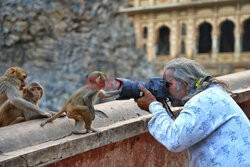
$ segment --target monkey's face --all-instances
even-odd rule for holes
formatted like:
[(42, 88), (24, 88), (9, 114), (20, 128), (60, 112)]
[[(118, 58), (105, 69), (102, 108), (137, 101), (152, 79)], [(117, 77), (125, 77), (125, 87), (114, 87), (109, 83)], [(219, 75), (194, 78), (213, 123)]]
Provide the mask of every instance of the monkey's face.
[(33, 87), (29, 88), (28, 93), (29, 91), (30, 96), (36, 101), (40, 100), (43, 94), (43, 89), (41, 87), (37, 86), (38, 87)]
[(10, 67), (12, 68), (8, 69), (6, 73), (7, 73), (7, 75), (14, 78), (19, 82), (20, 86), (20, 90), (22, 90), (23, 86), (24, 88), (26, 84), (27, 73), (22, 69), (18, 67)]
[(98, 83), (98, 88), (100, 89), (104, 89), (105, 87), (105, 83), (107, 78), (105, 74), (103, 72), (98, 78), (97, 85)]
[(19, 78), (21, 82), (21, 85), (20, 90), (22, 90), (23, 86), (24, 88), (26, 84), (26, 80), (27, 76), (26, 74), (24, 75), (24, 74), (20, 76), (22, 77)]

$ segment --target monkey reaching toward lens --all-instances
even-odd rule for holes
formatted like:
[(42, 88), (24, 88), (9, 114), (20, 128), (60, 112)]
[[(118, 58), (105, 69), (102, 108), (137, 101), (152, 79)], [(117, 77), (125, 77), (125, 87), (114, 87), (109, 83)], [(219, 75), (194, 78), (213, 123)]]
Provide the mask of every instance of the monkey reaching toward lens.
[[(74, 119), (75, 121), (75, 126), (73, 131), (72, 132), (76, 134), (82, 134), (87, 133), (90, 131), (96, 132), (100, 132), (100, 131), (96, 129), (91, 127), (92, 122), (95, 118), (95, 110), (93, 106), (93, 104), (95, 101), (96, 97), (102, 98), (102, 99), (111, 97), (116, 95), (120, 93), (120, 90), (116, 90), (107, 92), (102, 89), (105, 87), (106, 75), (102, 72), (98, 71), (94, 71), (88, 75), (88, 78), (89, 84), (85, 86), (80, 88), (71, 95), (71, 96), (66, 103), (63, 108), (59, 113), (43, 122), (40, 126), (44, 126), (47, 123), (52, 121), (59, 117), (59, 116), (65, 112), (68, 117)], [(80, 130), (83, 124), (84, 122), (86, 130)]]
[[(12, 124), (24, 121), (24, 119), (23, 114), (19, 112), (21, 111), (16, 111), (15, 108), (19, 109), (20, 110), (25, 110), (38, 113), (39, 114), (45, 117), (51, 117), (51, 114), (47, 113), (43, 111), (37, 106), (23, 99), (20, 94), (19, 91), (23, 89), (23, 88), (26, 84), (27, 73), (22, 69), (18, 67), (11, 67), (5, 72), (3, 76), (0, 77), (0, 106), (5, 103), (8, 99), (9, 101), (2, 108), (0, 112), (0, 124)], [(13, 112), (7, 113), (11, 115), (4, 117), (5, 110), (10, 111), (8, 110), (13, 110), (13, 109), (17, 112), (11, 113)], [(19, 119), (15, 120), (10, 121), (9, 119), (13, 119), (13, 118), (17, 118)]]

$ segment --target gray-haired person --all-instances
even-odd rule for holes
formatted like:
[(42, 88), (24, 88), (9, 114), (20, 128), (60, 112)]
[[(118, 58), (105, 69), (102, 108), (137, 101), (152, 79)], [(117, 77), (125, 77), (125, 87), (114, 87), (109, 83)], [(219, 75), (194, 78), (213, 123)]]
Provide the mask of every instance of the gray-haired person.
[(170, 151), (179, 152), (187, 150), (189, 154), (189, 166), (194, 167), (214, 166), (229, 167), (250, 167), (250, 124), (248, 119), (242, 110), (232, 98), (227, 91), (226, 84), (210, 76), (201, 65), (194, 61), (184, 58), (179, 58), (171, 61), (166, 64), (165, 71), (163, 75), (168, 84), (168, 92), (172, 97), (170, 100), (172, 106), (184, 106), (178, 117), (174, 121), (166, 112), (161, 103), (156, 101), (155, 97), (145, 88), (141, 87), (141, 91), (144, 91), (144, 96), (136, 100), (139, 107), (152, 113), (152, 117), (148, 124), (149, 132)]

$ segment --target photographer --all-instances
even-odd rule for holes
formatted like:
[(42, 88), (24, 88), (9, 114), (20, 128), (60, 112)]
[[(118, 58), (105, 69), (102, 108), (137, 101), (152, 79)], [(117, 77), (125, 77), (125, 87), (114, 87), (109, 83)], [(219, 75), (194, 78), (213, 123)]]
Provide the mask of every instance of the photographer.
[(244, 113), (234, 100), (230, 96), (227, 92), (226, 84), (208, 75), (203, 68), (195, 61), (184, 58), (178, 58), (167, 63), (163, 77), (168, 82), (168, 92), (172, 97), (170, 100), (172, 106), (184, 106), (178, 117), (174, 120), (169, 116), (161, 103), (156, 101), (155, 97), (145, 88), (141, 86), (140, 89), (144, 94), (144, 96), (136, 100), (139, 107), (152, 113), (152, 117), (148, 124), (149, 132), (170, 151), (179, 152), (187, 149), (189, 156), (189, 166), (194, 167), (214, 166), (231, 167), (243, 167), (250, 166), (250, 124), (248, 119)]

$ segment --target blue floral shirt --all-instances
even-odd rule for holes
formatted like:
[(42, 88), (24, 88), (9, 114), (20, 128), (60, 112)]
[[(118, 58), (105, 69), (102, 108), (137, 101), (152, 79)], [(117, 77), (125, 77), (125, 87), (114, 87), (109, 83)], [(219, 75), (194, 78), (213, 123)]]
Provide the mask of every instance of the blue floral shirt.
[(152, 114), (152, 119), (149, 121), (148, 126), (149, 132), (161, 143), (171, 151), (180, 152), (187, 149), (189, 155), (190, 167), (250, 167), (250, 124), (248, 119), (242, 110), (226, 91), (219, 86), (213, 85), (190, 99), (184, 106), (178, 117), (173, 121), (159, 102), (154, 102), (150, 104), (149, 109)]

